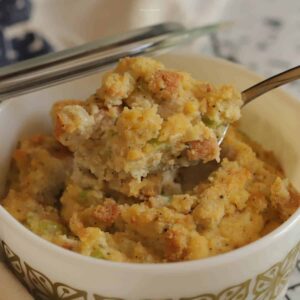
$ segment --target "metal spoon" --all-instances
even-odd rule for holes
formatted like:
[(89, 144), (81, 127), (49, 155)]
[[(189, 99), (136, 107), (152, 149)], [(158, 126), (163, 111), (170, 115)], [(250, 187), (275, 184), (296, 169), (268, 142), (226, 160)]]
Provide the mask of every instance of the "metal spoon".
[(9, 66), (0, 68), (0, 102), (9, 98), (35, 91), (64, 82), (92, 74), (107, 69), (113, 64), (117, 63), (120, 58), (128, 56), (151, 55), (165, 52), (167, 50), (189, 42), (202, 36), (210, 34), (230, 25), (230, 23), (219, 23), (187, 29), (181, 23), (164, 23), (156, 25), (149, 26), (91, 42), (84, 45), (35, 58)]
[[(291, 82), (295, 80), (300, 79), (300, 66), (298, 66), (278, 74), (267, 79), (243, 91), (242, 94), (243, 106), (244, 106), (253, 100), (271, 90), (283, 85)], [(229, 126), (227, 123), (218, 134), (218, 144), (220, 145), (223, 141), (226, 135)]]

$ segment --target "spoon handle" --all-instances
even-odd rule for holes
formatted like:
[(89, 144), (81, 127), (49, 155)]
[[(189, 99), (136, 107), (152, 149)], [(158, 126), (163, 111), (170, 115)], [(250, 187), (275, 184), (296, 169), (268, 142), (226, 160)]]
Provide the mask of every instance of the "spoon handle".
[(23, 94), (36, 91), (40, 89), (85, 76), (104, 70), (116, 63), (120, 58), (128, 56), (151, 55), (164, 52), (167, 50), (183, 44), (202, 36), (212, 33), (228, 25), (227, 23), (220, 23), (187, 29), (179, 23), (162, 23), (162, 24), (150, 26), (119, 34), (119, 35), (101, 39), (73, 48), (35, 58), (6, 67), (0, 68), (0, 101)]
[(299, 79), (300, 79), (300, 66), (297, 66), (267, 79), (247, 89), (242, 92), (242, 98), (244, 102), (244, 106), (245, 105), (254, 99), (263, 94), (273, 89), (293, 81)]

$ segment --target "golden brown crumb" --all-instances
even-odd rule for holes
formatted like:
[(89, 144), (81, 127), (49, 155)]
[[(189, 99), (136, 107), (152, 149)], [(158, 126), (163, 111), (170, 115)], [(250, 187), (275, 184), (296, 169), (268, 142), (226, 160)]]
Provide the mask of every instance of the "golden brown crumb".
[(213, 138), (211, 139), (205, 139), (201, 141), (192, 141), (187, 143), (188, 147), (187, 152), (187, 156), (189, 160), (194, 161), (203, 160), (201, 161), (207, 162), (213, 160), (217, 155), (218, 157), (218, 151), (217, 140)]
[(104, 223), (108, 226), (110, 226), (115, 222), (118, 217), (120, 212), (118, 206), (115, 201), (111, 200), (107, 200), (102, 204), (104, 205), (97, 205), (92, 214), (94, 218)]

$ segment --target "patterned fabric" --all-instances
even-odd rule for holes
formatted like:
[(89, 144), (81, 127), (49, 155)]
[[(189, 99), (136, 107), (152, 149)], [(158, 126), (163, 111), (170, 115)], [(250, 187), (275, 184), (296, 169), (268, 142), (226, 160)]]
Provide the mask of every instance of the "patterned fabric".
[[(52, 47), (40, 34), (26, 30), (27, 24), (30, 17), (32, 6), (30, 0), (0, 0), (0, 66), (2, 66), (19, 61), (35, 57), (53, 51)], [(15, 25), (19, 26), (19, 30), (15, 30)], [(12, 30), (13, 31), (18, 33), (11, 34)]]
[(291, 278), (289, 283), (289, 287), (287, 292), (285, 296), (285, 300), (299, 300), (300, 298), (300, 258), (299, 258), (297, 263), (296, 268)]

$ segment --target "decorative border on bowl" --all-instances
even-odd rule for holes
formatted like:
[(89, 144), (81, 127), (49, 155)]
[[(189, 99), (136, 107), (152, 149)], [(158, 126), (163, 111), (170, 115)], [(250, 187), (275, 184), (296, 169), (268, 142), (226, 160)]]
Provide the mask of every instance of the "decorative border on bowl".
[[(248, 296), (252, 295), (252, 300), (272, 300), (276, 299), (287, 285), (289, 276), (293, 270), (297, 261), (298, 254), (300, 253), (300, 241), (287, 255), (283, 260), (277, 263), (261, 274), (257, 275), (255, 279), (250, 279), (244, 282), (226, 289), (217, 294), (209, 293), (191, 297), (181, 298), (178, 300), (246, 300)], [(22, 284), (25, 286), (35, 299), (42, 300), (88, 300), (88, 292), (76, 289), (60, 282), (52, 282), (49, 278), (20, 259), (20, 257), (14, 253), (3, 240), (0, 244), (5, 260), (9, 267)], [(126, 300), (122, 298), (108, 297), (94, 294), (90, 299), (99, 300)], [(158, 299), (161, 300), (173, 300), (171, 299)], [(144, 300), (152, 300), (150, 299), (141, 299)]]

